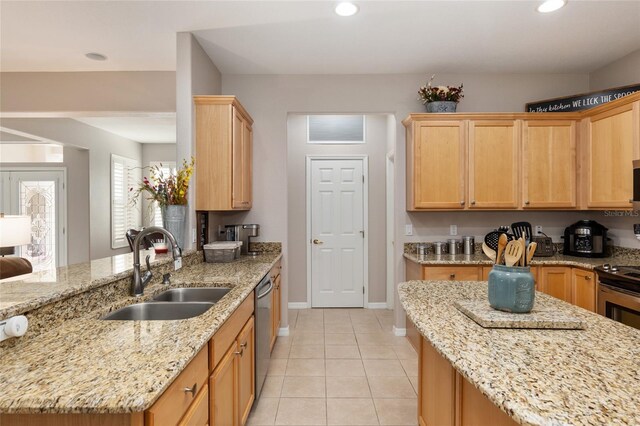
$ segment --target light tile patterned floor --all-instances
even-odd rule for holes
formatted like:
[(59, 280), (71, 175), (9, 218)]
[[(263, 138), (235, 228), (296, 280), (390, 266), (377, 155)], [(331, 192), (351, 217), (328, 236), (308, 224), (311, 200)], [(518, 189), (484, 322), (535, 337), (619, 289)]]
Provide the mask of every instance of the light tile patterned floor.
[(391, 330), (393, 323), (393, 310), (338, 309), (289, 310), (290, 337), (279, 337), (273, 350), (271, 366), (260, 398), (249, 419), (249, 425), (337, 425), (341, 426), (354, 425), (370, 426), (375, 425), (417, 425), (417, 354), (405, 338), (394, 336)]

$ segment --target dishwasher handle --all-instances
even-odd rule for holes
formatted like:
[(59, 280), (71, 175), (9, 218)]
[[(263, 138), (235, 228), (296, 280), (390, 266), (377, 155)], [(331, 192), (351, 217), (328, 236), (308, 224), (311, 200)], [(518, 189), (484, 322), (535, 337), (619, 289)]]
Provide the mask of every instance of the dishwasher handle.
[[(257, 295), (257, 299), (261, 299), (266, 296), (272, 291), (273, 287), (273, 283), (271, 279), (269, 279), (268, 282), (269, 286), (267, 290), (262, 293), (258, 293)], [(264, 285), (261, 286), (264, 287)]]

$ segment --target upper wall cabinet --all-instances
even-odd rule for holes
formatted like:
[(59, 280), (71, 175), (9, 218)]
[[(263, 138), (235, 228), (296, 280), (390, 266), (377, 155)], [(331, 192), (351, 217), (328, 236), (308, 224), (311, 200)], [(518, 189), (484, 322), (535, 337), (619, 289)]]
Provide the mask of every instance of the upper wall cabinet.
[(514, 209), (518, 207), (520, 192), (518, 188), (520, 155), (520, 146), (519, 123), (513, 120), (470, 120), (468, 124), (469, 169), (469, 209)]
[(252, 205), (252, 128), (253, 120), (235, 96), (195, 96), (194, 100), (196, 108), (196, 210), (207, 211), (249, 210)]
[(465, 200), (466, 126), (463, 121), (451, 120), (449, 121), (432, 121), (416, 122), (408, 128), (407, 137), (407, 209), (461, 209), (465, 207)]
[(627, 209), (632, 207), (631, 201), (633, 194), (633, 173), (632, 160), (640, 158), (639, 125), (639, 102), (634, 102), (601, 112), (584, 119), (585, 138), (584, 142), (585, 154), (584, 158), (586, 179), (586, 207), (598, 209), (617, 208)]
[(575, 208), (577, 191), (576, 182), (577, 178), (576, 169), (576, 120), (523, 120), (523, 140), (522, 187), (523, 205), (524, 209), (549, 208)]

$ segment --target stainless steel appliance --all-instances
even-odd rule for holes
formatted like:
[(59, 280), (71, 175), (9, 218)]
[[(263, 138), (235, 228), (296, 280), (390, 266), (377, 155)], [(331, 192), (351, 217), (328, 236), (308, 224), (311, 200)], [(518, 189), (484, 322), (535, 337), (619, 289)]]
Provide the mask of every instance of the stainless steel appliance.
[(445, 242), (440, 241), (438, 242), (434, 242), (434, 253), (437, 255), (447, 254), (448, 252), (448, 244)]
[(543, 236), (537, 235), (539, 236), (532, 236), (532, 241), (537, 243), (537, 247), (533, 257), (549, 257), (555, 255), (555, 249), (551, 238), (547, 236)]
[(460, 254), (461, 250), (461, 244), (460, 240), (454, 239), (449, 239), (448, 242), (448, 252), (451, 256), (452, 255)]
[(462, 237), (463, 245), (463, 253), (466, 255), (470, 255), (475, 253), (475, 238), (472, 236), (464, 236)]
[(271, 293), (273, 289), (273, 284), (270, 274), (267, 274), (260, 282), (255, 290), (255, 309), (256, 313), (255, 320), (255, 360), (256, 364), (255, 373), (255, 394), (256, 400), (259, 398), (266, 376), (269, 367), (271, 354), (270, 345), (271, 319), (272, 304), (271, 301)]
[(256, 224), (245, 224), (241, 225), (225, 225), (225, 236), (227, 241), (242, 241), (241, 252), (242, 255), (249, 255), (254, 256), (258, 254), (258, 252), (250, 250), (250, 244), (251, 238), (259, 236), (260, 225)]
[(607, 233), (608, 229), (595, 221), (589, 220), (581, 220), (566, 228), (564, 232), (564, 247), (563, 254), (572, 256), (596, 258), (606, 256), (607, 246)]
[(595, 268), (599, 280), (598, 289), (598, 313), (616, 321), (640, 330), (640, 267), (635, 266), (613, 266), (606, 264)]

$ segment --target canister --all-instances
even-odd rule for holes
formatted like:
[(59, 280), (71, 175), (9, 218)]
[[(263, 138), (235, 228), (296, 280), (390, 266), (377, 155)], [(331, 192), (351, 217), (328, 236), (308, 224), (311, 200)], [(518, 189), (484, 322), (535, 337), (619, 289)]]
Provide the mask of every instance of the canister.
[(475, 240), (473, 236), (464, 236), (462, 237), (463, 245), (463, 253), (466, 255), (470, 255), (474, 254), (475, 250)]
[(434, 253), (437, 255), (447, 254), (448, 252), (448, 248), (447, 243), (442, 241), (438, 241), (433, 243), (434, 247)]
[(450, 255), (453, 255), (460, 254), (460, 241), (456, 239), (449, 239), (448, 242), (448, 251)]
[(428, 247), (426, 243), (420, 243), (418, 244), (417, 245), (417, 255), (420, 256), (426, 256), (427, 254), (427, 247)]

